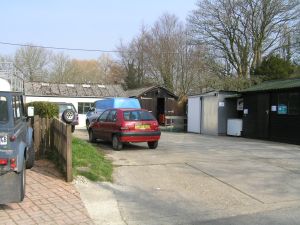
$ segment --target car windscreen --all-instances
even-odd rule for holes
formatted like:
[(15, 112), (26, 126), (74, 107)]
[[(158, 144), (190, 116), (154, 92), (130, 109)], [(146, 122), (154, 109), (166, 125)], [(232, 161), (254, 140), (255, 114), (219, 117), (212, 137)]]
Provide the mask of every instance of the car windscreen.
[(0, 122), (7, 122), (8, 120), (8, 106), (6, 97), (2, 96), (0, 96)]
[(76, 111), (76, 110), (74, 106), (72, 105), (65, 104), (61, 104), (60, 106), (59, 104), (59, 113), (61, 114), (62, 113), (67, 109), (72, 109), (75, 113)]
[(124, 120), (127, 121), (151, 121), (156, 120), (152, 114), (150, 112), (146, 111), (137, 110), (135, 111), (127, 111), (123, 112)]

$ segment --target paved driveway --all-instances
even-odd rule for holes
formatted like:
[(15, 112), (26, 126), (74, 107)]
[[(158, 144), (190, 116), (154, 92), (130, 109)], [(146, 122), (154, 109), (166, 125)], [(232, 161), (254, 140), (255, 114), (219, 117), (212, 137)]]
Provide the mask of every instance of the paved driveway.
[[(108, 157), (114, 160), (115, 169), (114, 178), (115, 182), (111, 185), (104, 184), (97, 187), (111, 191), (116, 201), (123, 224), (135, 225), (142, 224), (287, 224), (299, 224), (300, 218), (300, 146), (229, 137), (214, 137), (195, 134), (171, 133), (163, 133), (158, 149), (150, 150), (143, 144), (125, 146), (121, 152), (111, 150), (110, 143), (97, 143), (106, 152)], [(79, 135), (83, 137), (86, 131)]]
[(54, 164), (46, 160), (40, 160), (35, 162), (35, 166), (30, 170), (26, 170), (26, 195), (23, 202), (4, 205), (0, 205), (0, 224), (22, 224), (26, 225), (37, 224), (49, 225), (62, 224), (94, 224), (90, 218), (77, 190), (72, 183), (66, 183), (63, 178), (54, 165)]

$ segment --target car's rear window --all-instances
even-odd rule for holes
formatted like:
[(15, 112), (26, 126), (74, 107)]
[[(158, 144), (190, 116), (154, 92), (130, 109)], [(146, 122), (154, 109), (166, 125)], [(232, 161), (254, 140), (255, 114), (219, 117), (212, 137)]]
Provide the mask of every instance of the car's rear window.
[(8, 106), (6, 97), (2, 96), (0, 96), (0, 122), (7, 122), (8, 120)]
[(152, 114), (150, 112), (146, 111), (137, 110), (135, 111), (127, 111), (123, 112), (124, 120), (127, 121), (149, 121), (156, 120)]

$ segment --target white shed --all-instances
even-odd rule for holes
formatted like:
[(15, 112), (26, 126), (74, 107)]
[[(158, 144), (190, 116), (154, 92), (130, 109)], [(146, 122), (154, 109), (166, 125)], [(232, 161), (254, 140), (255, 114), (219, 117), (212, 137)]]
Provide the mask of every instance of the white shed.
[(187, 130), (188, 132), (205, 134), (210, 135), (227, 135), (227, 125), (228, 119), (232, 119), (241, 118), (242, 114), (242, 111), (238, 111), (237, 106), (237, 99), (241, 96), (237, 92), (223, 91), (212, 91), (204, 94), (191, 96), (188, 97), (188, 125)]

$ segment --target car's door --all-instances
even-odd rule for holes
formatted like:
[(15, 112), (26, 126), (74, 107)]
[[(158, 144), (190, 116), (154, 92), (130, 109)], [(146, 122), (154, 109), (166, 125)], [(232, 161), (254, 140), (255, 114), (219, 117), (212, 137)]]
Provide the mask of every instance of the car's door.
[(22, 103), (22, 96), (20, 95), (14, 95), (12, 99), (13, 114), (14, 122), (14, 135), (16, 138), (16, 143), (26, 143), (26, 136), (27, 132), (26, 119), (24, 115), (24, 109)]
[(117, 110), (113, 109), (113, 111), (112, 109), (108, 115), (107, 119), (105, 123), (105, 125), (106, 129), (105, 127), (106, 133), (105, 131), (106, 138), (105, 136), (106, 140), (112, 140), (112, 135), (115, 131), (116, 132), (117, 113)]
[(108, 113), (109, 115), (109, 110), (105, 111), (100, 115), (95, 123), (94, 127), (93, 125), (94, 133), (95, 137), (100, 139), (104, 139), (105, 141), (105, 122), (107, 119)]

